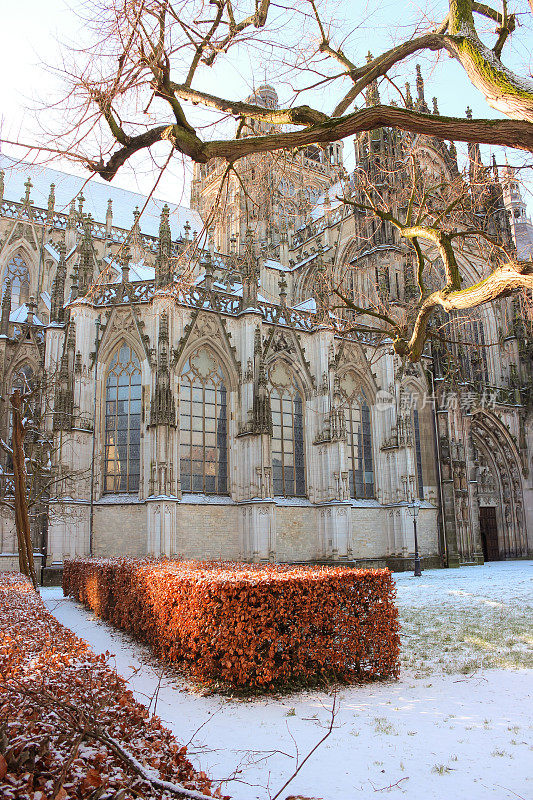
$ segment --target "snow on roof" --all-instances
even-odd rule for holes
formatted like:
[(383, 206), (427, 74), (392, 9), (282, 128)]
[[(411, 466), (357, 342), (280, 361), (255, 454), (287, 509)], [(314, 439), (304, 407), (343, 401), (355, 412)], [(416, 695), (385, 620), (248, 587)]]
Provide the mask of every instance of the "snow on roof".
[[(29, 176), (32, 183), (31, 200), (34, 205), (41, 208), (47, 208), (51, 182), (55, 184), (55, 211), (68, 214), (70, 203), (83, 190), (85, 201), (83, 207), (84, 213), (90, 213), (96, 222), (105, 223), (108, 199), (112, 199), (113, 226), (129, 230), (133, 223), (133, 212), (137, 205), (141, 210), (146, 200), (143, 195), (113, 186), (95, 178), (86, 183), (85, 179), (45, 166), (32, 164), (14, 159), (4, 154), (0, 154), (0, 169), (5, 170), (5, 182), (4, 199), (19, 202), (25, 195), (25, 182)], [(153, 236), (158, 236), (161, 210), (166, 202), (170, 209), (170, 223), (173, 240), (182, 234), (187, 220), (190, 224), (192, 230), (200, 231), (203, 225), (200, 215), (195, 211), (168, 201), (155, 198), (151, 198), (140, 220), (141, 232)]]
[(316, 205), (311, 212), (311, 216), (312, 220), (316, 220), (324, 216), (326, 208), (324, 204), (327, 195), (329, 199), (329, 209), (334, 209), (339, 207), (343, 202), (337, 199), (338, 196), (343, 196), (343, 185), (341, 182), (337, 182), (328, 188), (318, 199)]
[(316, 314), (317, 308), (316, 301), (313, 297), (306, 300), (292, 307), (296, 310), (304, 311), (308, 311)]
[[(11, 312), (9, 318), (10, 322), (17, 323), (24, 323), (27, 321), (28, 313), (28, 305), (25, 303), (20, 306)], [(42, 326), (43, 322), (34, 314), (33, 319), (33, 324)]]
[(55, 248), (49, 243), (44, 244), (44, 249), (49, 253), (47, 254), (51, 255), (54, 260), (59, 261), (59, 257), (60, 257), (59, 251)]
[[(129, 263), (129, 280), (134, 282), (137, 281), (149, 281), (155, 279), (155, 268), (145, 264), (144, 259), (142, 259), (137, 263)], [(121, 281), (122, 277), (122, 269), (121, 265), (109, 257), (104, 258), (104, 262), (116, 272), (117, 281)]]

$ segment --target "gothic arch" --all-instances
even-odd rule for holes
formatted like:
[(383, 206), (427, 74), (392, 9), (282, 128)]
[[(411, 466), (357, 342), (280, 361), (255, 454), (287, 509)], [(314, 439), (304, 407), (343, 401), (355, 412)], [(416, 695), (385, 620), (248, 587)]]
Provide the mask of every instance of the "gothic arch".
[(361, 363), (357, 361), (345, 361), (337, 370), (336, 374), (341, 382), (344, 376), (350, 372), (354, 373), (371, 409), (375, 404), (377, 392), (377, 386), (369, 366), (367, 369), (361, 369)]
[(150, 366), (143, 345), (140, 340), (134, 320), (129, 310), (115, 309), (110, 317), (103, 334), (98, 350), (99, 375), (101, 370), (107, 371), (108, 365), (116, 350), (120, 347), (122, 342), (126, 343), (135, 353), (141, 365), (143, 384), (150, 382)]
[(291, 359), (290, 354), (283, 352), (269, 353), (265, 360), (265, 370), (268, 377), (269, 371), (277, 362), (281, 362), (294, 376), (303, 399), (307, 402), (312, 396), (314, 387), (306, 368), (300, 363), (297, 358)]
[(305, 403), (306, 398), (303, 386), (297, 372), (287, 358), (280, 356), (271, 359), (267, 367), (267, 379), (272, 417), (272, 435), (271, 439), (273, 492), (275, 496), (306, 496), (307, 479), (306, 434), (308, 427), (306, 416)]
[[(418, 482), (419, 499), (429, 499), (426, 492), (426, 487), (436, 487), (438, 482), (437, 471), (434, 411), (427, 382), (421, 374), (406, 376), (400, 386), (400, 395), (407, 394), (417, 399), (412, 403), (406, 403), (404, 413), (408, 415), (412, 429), (412, 442), (414, 450), (417, 484)], [(402, 396), (400, 396), (400, 407), (402, 404)]]
[[(479, 410), (473, 414), (470, 431), (470, 438), (475, 457), (475, 472), (474, 477), (475, 497), (479, 508), (493, 508), (497, 526), (497, 540), (493, 539), (493, 546), (497, 548), (498, 558), (525, 557), (528, 553), (526, 527), (525, 523), (521, 460), (516, 446), (509, 433), (496, 416), (489, 411)], [(481, 524), (480, 535), (486, 556), (488, 533)]]
[(0, 280), (3, 282), (7, 265), (11, 259), (20, 254), (25, 261), (31, 277), (36, 267), (36, 253), (28, 242), (25, 239), (19, 238), (9, 244), (5, 251), (1, 255)]
[(231, 407), (231, 392), (228, 383), (228, 372), (217, 352), (209, 343), (200, 339), (191, 343), (179, 368), (179, 436), (181, 489), (185, 492), (225, 495), (229, 493), (230, 475)]
[[(15, 272), (16, 276), (17, 284), (12, 280), (12, 308), (16, 307), (27, 301), (32, 294), (35, 293), (35, 271), (33, 263), (34, 255), (29, 247), (25, 246), (26, 242), (18, 243), (16, 247), (12, 248), (3, 262), (0, 277), (0, 293), (3, 295), (5, 283), (9, 273)], [(19, 301), (13, 307), (13, 301), (16, 297)], [(23, 280), (23, 272), (25, 272), (27, 279)]]
[(235, 365), (223, 348), (208, 335), (204, 335), (197, 338), (191, 337), (181, 354), (178, 362), (176, 366), (176, 375), (180, 376), (184, 365), (192, 353), (204, 347), (211, 353), (213, 357), (220, 365), (223, 372), (227, 387), (230, 393), (239, 389), (238, 374)]
[(378, 456), (376, 430), (375, 403), (375, 387), (368, 379), (364, 379), (363, 375), (355, 365), (346, 364), (337, 372), (335, 384), (335, 394), (336, 402), (340, 402), (339, 408), (343, 411), (346, 429), (345, 450), (347, 459), (349, 492), (353, 499), (369, 499), (375, 497), (376, 487), (376, 467)]
[(179, 356), (176, 362), (176, 374), (180, 376), (183, 365), (193, 351), (201, 347), (207, 347), (221, 364), (229, 392), (239, 392), (239, 376), (240, 366), (226, 330), (218, 315), (208, 314), (196, 314), (186, 329), (186, 331), (178, 347)]
[(35, 378), (40, 374), (40, 366), (37, 359), (26, 353), (13, 363), (10, 367), (6, 382), (6, 385), (9, 392), (11, 391), (13, 380), (20, 371), (26, 366), (30, 368)]
[(103, 384), (105, 390), (103, 415), (104, 451), (104, 491), (114, 493), (138, 493), (140, 487), (142, 455), (141, 451), (142, 433), (142, 361), (135, 349), (123, 339), (113, 351), (107, 363)]

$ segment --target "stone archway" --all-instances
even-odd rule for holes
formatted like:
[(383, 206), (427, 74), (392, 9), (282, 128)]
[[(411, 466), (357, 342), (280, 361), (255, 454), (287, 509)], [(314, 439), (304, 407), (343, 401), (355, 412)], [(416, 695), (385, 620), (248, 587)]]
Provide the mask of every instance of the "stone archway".
[(472, 484), (474, 489), (475, 513), (479, 522), (479, 538), (486, 560), (526, 557), (528, 553), (523, 500), (523, 493), (520, 462), (512, 439), (496, 417), (484, 411), (473, 415), (470, 434), (475, 458)]

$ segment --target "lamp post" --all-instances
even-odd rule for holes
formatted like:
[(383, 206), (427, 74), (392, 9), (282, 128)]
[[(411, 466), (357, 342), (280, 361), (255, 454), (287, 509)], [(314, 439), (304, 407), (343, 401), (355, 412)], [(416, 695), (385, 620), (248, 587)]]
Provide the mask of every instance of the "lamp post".
[(414, 535), (415, 556), (414, 563), (414, 577), (420, 577), (422, 573), (421, 566), (421, 561), (418, 548), (417, 527), (417, 519), (420, 509), (420, 503), (418, 499), (413, 497), (408, 505), (409, 514), (413, 517)]

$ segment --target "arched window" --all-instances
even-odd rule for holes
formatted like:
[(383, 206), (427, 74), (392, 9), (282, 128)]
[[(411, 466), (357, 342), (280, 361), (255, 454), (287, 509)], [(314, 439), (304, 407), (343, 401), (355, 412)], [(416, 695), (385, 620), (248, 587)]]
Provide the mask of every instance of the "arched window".
[(2, 293), (5, 288), (5, 284), (8, 279), (11, 280), (11, 291), (12, 295), (11, 310), (17, 308), (29, 300), (30, 278), (28, 268), (21, 255), (15, 255), (8, 263), (3, 282)]
[(272, 447), (273, 487), (275, 496), (305, 496), (306, 491), (305, 480), (303, 404), (303, 398), (293, 375), (282, 362), (278, 362), (269, 370), (270, 396), (273, 426)]
[(141, 367), (136, 353), (124, 342), (115, 353), (110, 364), (106, 381), (105, 428), (105, 491), (114, 493), (123, 492), (133, 493), (138, 491), (140, 475), (141, 388)]
[(415, 449), (416, 471), (418, 496), (420, 500), (424, 500), (424, 481), (422, 455), (419, 413), (418, 408), (413, 408), (413, 421), (414, 441)]
[(406, 389), (402, 387), (400, 394), (400, 406), (408, 422), (410, 419), (410, 430), (412, 434), (411, 440), (414, 451), (416, 487), (416, 494), (420, 500), (424, 500), (424, 483), (433, 485), (435, 481), (434, 450), (434, 437), (431, 405), (426, 403), (421, 392), (414, 387)]
[(340, 386), (345, 412), (347, 439), (347, 449), (350, 497), (358, 499), (373, 498), (375, 493), (373, 466), (371, 420), (370, 409), (365, 395), (360, 386), (360, 382), (354, 372), (346, 372), (340, 380)]
[(182, 369), (179, 394), (180, 404), (180, 463), (181, 487), (183, 492), (196, 492), (210, 494), (227, 494), (228, 490), (227, 406), (227, 392), (222, 371), (215, 357), (208, 348), (202, 347), (189, 356)]

